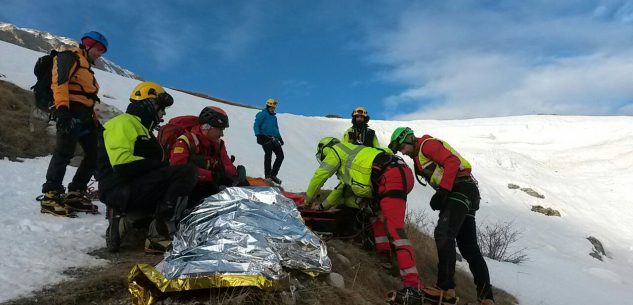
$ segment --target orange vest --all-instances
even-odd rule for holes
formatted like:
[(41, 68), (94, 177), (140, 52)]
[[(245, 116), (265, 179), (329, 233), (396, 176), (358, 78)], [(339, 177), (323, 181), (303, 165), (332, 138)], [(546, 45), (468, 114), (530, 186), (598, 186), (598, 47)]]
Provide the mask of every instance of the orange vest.
[(95, 78), (88, 59), (87, 51), (83, 48), (79, 47), (69, 49), (76, 55), (72, 57), (66, 56), (56, 56), (53, 62), (51, 88), (53, 93), (55, 108), (62, 106), (69, 107), (71, 102), (79, 103), (91, 108), (94, 104), (99, 90), (99, 86)]

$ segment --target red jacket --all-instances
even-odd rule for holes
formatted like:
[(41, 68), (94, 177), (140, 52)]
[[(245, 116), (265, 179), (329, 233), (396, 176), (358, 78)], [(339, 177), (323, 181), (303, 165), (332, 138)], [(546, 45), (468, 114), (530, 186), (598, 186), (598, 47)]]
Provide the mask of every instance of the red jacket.
[[(223, 173), (227, 177), (233, 177), (237, 175), (237, 170), (228, 155), (223, 141), (216, 143), (211, 142), (202, 132), (199, 126), (194, 126), (191, 131), (184, 134), (175, 142), (170, 153), (170, 164), (175, 165), (191, 163), (198, 167), (198, 177), (200, 183), (210, 183), (214, 182), (214, 173)], [(189, 143), (182, 138), (186, 137)]]
[[(435, 139), (426, 140), (433, 137), (426, 135), (422, 137), (417, 139), (415, 147), (416, 156), (414, 160), (416, 172), (422, 172), (423, 169), (418, 154), (420, 152), (434, 163), (443, 168), (444, 170), (439, 186), (449, 191), (452, 191), (454, 182), (458, 176), (469, 176), (472, 170), (468, 168), (460, 170), (461, 161), (457, 156), (443, 145), (439, 140)], [(420, 146), (422, 146), (422, 150), (420, 150)]]

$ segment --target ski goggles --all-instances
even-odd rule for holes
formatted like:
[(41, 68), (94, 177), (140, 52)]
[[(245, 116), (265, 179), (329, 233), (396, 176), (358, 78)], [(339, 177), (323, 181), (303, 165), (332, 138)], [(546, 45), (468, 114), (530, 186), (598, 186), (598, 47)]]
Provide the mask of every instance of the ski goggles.
[(352, 116), (358, 116), (367, 117), (367, 111), (365, 109), (361, 108), (356, 108), (352, 114)]

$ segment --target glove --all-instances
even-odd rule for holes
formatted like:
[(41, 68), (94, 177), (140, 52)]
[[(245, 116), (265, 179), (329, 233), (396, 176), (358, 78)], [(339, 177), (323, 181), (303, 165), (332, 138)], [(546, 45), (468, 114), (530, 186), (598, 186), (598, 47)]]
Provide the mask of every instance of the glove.
[(280, 137), (278, 137), (278, 141), (281, 146), (285, 145), (284, 144), (284, 142), (282, 138)]
[(56, 126), (58, 131), (63, 134), (70, 134), (81, 122), (78, 118), (73, 118), (68, 107), (61, 107), (56, 110), (56, 122), (57, 120)]
[(257, 139), (257, 143), (260, 145), (264, 145), (265, 144), (269, 141), (269, 137), (268, 137), (264, 135), (256, 135)]
[(451, 192), (447, 190), (440, 187), (432, 197), (430, 203), (432, 210), (441, 210), (444, 206), (447, 200), (450, 193)]

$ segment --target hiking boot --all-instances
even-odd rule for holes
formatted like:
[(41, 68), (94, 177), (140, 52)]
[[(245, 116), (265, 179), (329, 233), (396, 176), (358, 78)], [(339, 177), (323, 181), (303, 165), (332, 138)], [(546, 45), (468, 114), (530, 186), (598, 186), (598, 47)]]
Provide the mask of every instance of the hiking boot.
[(424, 299), (425, 303), (432, 304), (452, 305), (457, 303), (459, 299), (456, 294), (454, 289), (443, 290), (437, 287), (426, 287), (421, 289), (424, 294)]
[(62, 202), (61, 192), (55, 191), (49, 191), (38, 197), (36, 200), (40, 201), (41, 207), (41, 213), (50, 214), (55, 216), (68, 217), (73, 218), (78, 216), (74, 212), (65, 206)]
[(98, 207), (92, 203), (92, 201), (87, 197), (87, 193), (85, 191), (81, 191), (77, 190), (78, 191), (69, 191), (64, 198), (63, 202), (66, 206), (74, 211), (79, 212), (84, 212), (89, 213), (98, 214)]
[(406, 287), (397, 291), (390, 293), (389, 297), (389, 301), (391, 304), (406, 305), (421, 305), (424, 297), (423, 293), (419, 290), (413, 287)]
[(126, 224), (124, 216), (116, 214), (110, 217), (108, 227), (106, 231), (106, 245), (109, 251), (113, 253), (118, 251), (120, 247), (122, 239), (125, 234), (127, 230)]
[(170, 250), (171, 246), (171, 240), (167, 239), (156, 240), (147, 238), (145, 242), (145, 245), (144, 252), (148, 254), (162, 254), (167, 251)]
[(489, 299), (483, 299), (485, 300), (481, 300), (480, 305), (495, 305), (495, 302), (493, 300)]
[(283, 182), (280, 179), (275, 176), (273, 176), (269, 178), (270, 180), (271, 181), (277, 184), (281, 184)]

